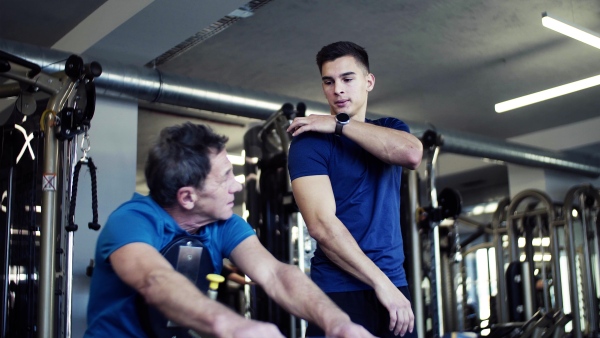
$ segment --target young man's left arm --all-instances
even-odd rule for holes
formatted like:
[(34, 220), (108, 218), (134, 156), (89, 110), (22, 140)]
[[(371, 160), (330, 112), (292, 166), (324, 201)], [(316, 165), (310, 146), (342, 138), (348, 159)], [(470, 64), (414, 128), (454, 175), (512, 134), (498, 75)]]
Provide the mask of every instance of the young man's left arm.
[(231, 253), (231, 260), (256, 283), (260, 285), (268, 295), (290, 313), (317, 325), (323, 329), (328, 337), (337, 338), (375, 338), (365, 329), (359, 325), (352, 323), (348, 315), (339, 308), (301, 271), (296, 267), (289, 264), (284, 264), (276, 259), (265, 249), (256, 236), (250, 236), (239, 244)]
[(342, 134), (352, 140), (364, 149), (384, 162), (405, 167), (409, 169), (416, 169), (421, 162), (423, 149), (422, 142), (415, 136), (407, 132), (390, 128), (375, 125), (368, 123), (353, 120), (342, 128)]
[[(403, 131), (376, 125), (351, 119), (349, 123), (344, 126), (342, 130), (342, 134), (355, 142), (364, 149), (386, 163), (403, 166), (409, 169), (416, 169), (421, 162), (423, 149), (421, 141), (417, 137), (407, 132)], [(335, 116), (331, 115), (318, 115), (314, 114), (305, 117), (295, 118), (287, 130), (295, 136), (307, 131), (313, 131), (323, 133), (335, 133), (336, 121)]]

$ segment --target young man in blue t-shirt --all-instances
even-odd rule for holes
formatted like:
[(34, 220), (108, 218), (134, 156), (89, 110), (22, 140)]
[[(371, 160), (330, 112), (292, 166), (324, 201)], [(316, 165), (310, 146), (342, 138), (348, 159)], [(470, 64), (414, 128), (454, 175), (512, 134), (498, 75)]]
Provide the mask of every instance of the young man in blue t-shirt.
[[(404, 256), (400, 225), (400, 185), (402, 166), (413, 170), (420, 164), (422, 156), (422, 144), (419, 139), (409, 133), (408, 126), (396, 118), (366, 119), (368, 93), (374, 88), (375, 78), (369, 71), (368, 55), (363, 48), (351, 42), (342, 41), (325, 46), (317, 55), (317, 63), (321, 73), (323, 90), (330, 107), (331, 115), (311, 115), (294, 119), (288, 129), (294, 137), (290, 147), (288, 164), (294, 196), (311, 235), (317, 242), (317, 248), (311, 262), (311, 279), (347, 313), (353, 321), (362, 325), (375, 335), (381, 337), (404, 336), (417, 337), (414, 328), (414, 315), (411, 309), (409, 290), (403, 266)], [(314, 325), (309, 325), (306, 336), (321, 336), (324, 332)]]

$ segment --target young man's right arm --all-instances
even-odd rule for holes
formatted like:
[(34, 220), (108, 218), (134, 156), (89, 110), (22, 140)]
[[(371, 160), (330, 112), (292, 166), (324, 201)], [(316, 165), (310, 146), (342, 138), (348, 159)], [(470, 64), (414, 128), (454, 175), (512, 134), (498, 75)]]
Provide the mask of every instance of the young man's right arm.
[(186, 277), (174, 270), (170, 263), (153, 247), (144, 243), (131, 243), (120, 248), (111, 254), (109, 259), (114, 270), (121, 279), (136, 290), (143, 296), (147, 303), (155, 307), (171, 320), (185, 327), (191, 328), (196, 331), (210, 334), (216, 337), (234, 338), (239, 337), (284, 337), (275, 325), (246, 319), (230, 310), (223, 305), (210, 299), (200, 292)]
[(331, 261), (347, 272), (374, 289), (379, 300), (388, 311), (390, 315), (390, 322), (389, 329), (397, 334), (402, 334), (413, 331), (414, 325), (414, 316), (410, 303), (406, 298), (382, 271), (365, 255), (352, 235), (336, 215), (336, 208), (334, 196), (329, 177), (325, 175), (314, 175), (297, 178), (292, 181), (292, 187), (294, 196), (311, 236), (318, 242), (320, 247)]

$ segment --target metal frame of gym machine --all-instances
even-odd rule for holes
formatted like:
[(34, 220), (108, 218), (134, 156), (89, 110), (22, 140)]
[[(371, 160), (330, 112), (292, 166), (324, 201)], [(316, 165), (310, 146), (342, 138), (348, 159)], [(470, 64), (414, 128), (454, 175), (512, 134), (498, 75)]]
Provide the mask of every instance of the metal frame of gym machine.
[[(50, 95), (47, 105), (41, 119), (44, 140), (43, 151), (43, 174), (42, 195), (40, 237), (40, 249), (39, 288), (37, 310), (37, 322), (31, 333), (39, 337), (71, 336), (71, 313), (72, 257), (73, 231), (65, 231), (63, 225), (69, 224), (67, 212), (71, 198), (72, 170), (77, 152), (77, 135), (87, 132), (95, 107), (95, 88), (92, 80), (102, 73), (99, 63), (93, 62), (85, 65), (79, 56), (73, 55), (66, 60), (64, 71), (46, 75), (40, 66), (10, 54), (0, 51), (0, 76), (15, 81), (0, 86), (0, 98), (19, 96), (23, 106), (35, 107), (36, 103), (33, 94), (40, 92)], [(8, 281), (9, 267), (10, 226), (5, 229), (6, 237), (5, 249), (3, 253), (4, 262), (3, 309), (7, 308)], [(3, 313), (1, 333), (5, 337), (8, 324), (5, 310)], [(11, 213), (7, 212), (7, 224), (12, 226)], [(9, 191), (8, 199), (10, 204), (12, 191)]]
[[(559, 337), (564, 335), (564, 325), (572, 318), (562, 312), (562, 298), (560, 292), (555, 292), (554, 303), (551, 298), (550, 288), (561, 291), (561, 280), (553, 276), (560, 276), (559, 264), (555, 257), (559, 257), (561, 248), (558, 230), (559, 221), (556, 217), (556, 206), (545, 193), (535, 190), (525, 190), (515, 196), (511, 203), (508, 197), (499, 202), (490, 226), (479, 224), (484, 230), (472, 236), (492, 233), (493, 240), (468, 247), (461, 247), (463, 257), (480, 249), (495, 249), (495, 266), (497, 294), (495, 308), (489, 308), (497, 314), (490, 318), (491, 337)], [(543, 286), (541, 302), (535, 299), (536, 292), (534, 282), (534, 250), (532, 242), (536, 228), (541, 238), (547, 235), (550, 240), (551, 267), (550, 279), (546, 274), (546, 269), (541, 270)], [(518, 238), (525, 235), (524, 259), (522, 263)], [(509, 265), (505, 256), (504, 246), (509, 246)], [(465, 224), (469, 222), (465, 217), (459, 217), (458, 221)], [(463, 294), (467, 293), (466, 289), (467, 285), (463, 283)], [(464, 262), (459, 272), (464, 274)], [(463, 308), (467, 307), (466, 299), (463, 299)], [(506, 287), (510, 278), (511, 288)], [(492, 287), (490, 283), (490, 296), (492, 296)], [(507, 242), (502, 237), (508, 237)], [(534, 309), (540, 309), (533, 314)], [(543, 254), (544, 248), (540, 245)], [(544, 269), (546, 263), (542, 263)], [(547, 282), (551, 279), (552, 283)]]
[[(535, 190), (526, 190), (516, 195), (512, 200), (506, 199), (499, 203), (490, 226), (479, 225), (482, 229), (473, 236), (492, 235), (492, 241), (465, 248), (459, 247), (464, 256), (480, 248), (494, 248), (496, 255), (496, 267), (497, 285), (496, 310), (499, 328), (514, 329), (509, 333), (511, 337), (564, 337), (564, 326), (573, 318), (582, 318), (584, 330), (578, 320), (573, 321), (573, 336), (578, 338), (598, 335), (599, 316), (598, 311), (598, 287), (600, 271), (600, 198), (598, 190), (588, 185), (573, 188), (568, 192), (563, 205), (559, 207), (543, 192)], [(430, 274), (432, 293), (430, 308), (434, 337), (439, 337), (457, 328), (452, 322), (461, 318), (451, 318), (454, 312), (444, 311), (457, 301), (449, 297), (456, 291), (452, 288), (453, 278), (447, 278), (440, 282), (444, 271), (441, 266), (450, 262), (443, 261), (440, 252), (439, 222), (434, 219), (429, 228), (431, 261), (433, 270)], [(533, 248), (531, 244), (532, 230), (543, 231), (549, 235), (551, 260), (548, 264), (552, 279), (552, 286), (548, 283), (546, 271), (542, 271), (542, 297), (538, 303), (534, 298), (536, 292), (533, 277)], [(443, 140), (436, 132), (426, 131), (423, 138), (427, 159), (427, 199), (431, 204), (429, 211), (438, 207), (435, 183), (435, 165)], [(508, 236), (509, 260), (524, 266), (519, 270), (520, 288), (507, 290), (507, 278), (503, 236)], [(519, 307), (522, 317), (518, 322), (508, 316), (508, 292), (523, 292), (523, 305)], [(422, 278), (418, 264), (410, 272), (414, 299), (424, 299), (420, 286)], [(561, 280), (559, 257), (562, 249), (567, 252), (569, 281)], [(579, 246), (575, 241), (574, 217), (570, 212), (575, 208), (580, 211), (581, 233)], [(563, 313), (563, 282), (569, 283), (571, 310), (570, 314)], [(528, 232), (525, 248), (525, 261), (521, 262), (518, 240), (521, 232)], [(426, 313), (421, 306), (416, 309), (417, 317), (416, 326), (421, 334), (424, 328), (423, 318), (418, 315)], [(418, 189), (418, 178), (413, 174), (409, 178), (411, 192)], [(414, 234), (411, 238), (413, 250), (420, 247), (420, 237)], [(417, 210), (416, 196), (411, 195), (411, 210)], [(417, 217), (411, 219), (412, 231), (417, 233)], [(564, 233), (564, 246), (561, 240), (561, 226)], [(553, 302), (550, 293), (551, 287), (555, 290)], [(576, 266), (578, 262), (581, 267), (579, 278)], [(469, 221), (458, 217), (458, 221), (464, 223)], [(573, 199), (580, 201), (578, 205), (574, 206)], [(580, 292), (584, 304), (579, 304)], [(465, 270), (463, 261), (459, 271)], [(532, 204), (532, 199), (538, 203)], [(471, 243), (471, 238), (465, 242)]]
[[(598, 336), (598, 292), (597, 288), (599, 269), (598, 253), (600, 248), (598, 214), (600, 207), (600, 196), (597, 189), (589, 185), (574, 186), (566, 195), (562, 208), (553, 203), (548, 195), (538, 190), (526, 190), (516, 195), (510, 203), (507, 198), (500, 202), (494, 214), (491, 226), (494, 241), (479, 244), (468, 248), (461, 248), (463, 257), (481, 248), (495, 248), (497, 283), (496, 310), (498, 318), (495, 329), (504, 329), (503, 334), (513, 337), (561, 337), (565, 335), (564, 326), (575, 317), (581, 320), (573, 320), (572, 336), (577, 338)], [(533, 280), (533, 252), (532, 241), (534, 228), (541, 232), (542, 227), (546, 227), (550, 243), (551, 259), (550, 263), (551, 279), (547, 276), (545, 270), (541, 271), (542, 289), (542, 300), (538, 303), (535, 299), (535, 286)], [(509, 274), (503, 248), (503, 236), (508, 236), (509, 261), (520, 264), (516, 274)], [(560, 257), (563, 250), (568, 261), (567, 267), (569, 278), (563, 281), (561, 270)], [(564, 304), (562, 289), (569, 289), (571, 312), (566, 314), (562, 311)], [(521, 254), (518, 243), (521, 233), (525, 233), (525, 261), (521, 262)], [(581, 228), (576, 228), (572, 210), (578, 210)], [(515, 279), (519, 282), (508, 293), (507, 278)], [(510, 304), (509, 298), (523, 300), (523, 304)], [(466, 224), (468, 221), (459, 216), (458, 221)], [(552, 301), (550, 287), (554, 290), (554, 301)], [(581, 279), (576, 268), (579, 261)], [(518, 310), (509, 315), (509, 308)], [(510, 293), (521, 293), (520, 297), (515, 295)], [(489, 229), (485, 228), (483, 232), (487, 233)], [(534, 207), (541, 204), (541, 208)]]
[[(559, 224), (564, 226), (565, 242), (565, 248), (567, 253), (571, 309), (573, 318), (580, 320), (573, 320), (573, 330), (575, 338), (581, 338), (585, 336), (596, 337), (600, 334), (598, 291), (600, 260), (600, 194), (597, 188), (590, 185), (582, 185), (571, 188), (566, 195), (563, 206), (563, 219)], [(581, 233), (576, 236), (575, 217), (571, 211), (578, 210), (581, 227)], [(581, 241), (581, 251), (578, 256), (576, 237), (580, 237)], [(576, 261), (580, 261), (581, 283), (577, 274)], [(579, 295), (580, 283), (582, 290), (582, 304), (579, 303)], [(581, 320), (584, 324), (584, 329), (582, 329)]]
[[(438, 194), (435, 182), (436, 176), (436, 168), (438, 156), (443, 143), (443, 136), (432, 130), (428, 130), (423, 133), (422, 140), (426, 162), (426, 173), (427, 207), (418, 209), (423, 213), (419, 216), (424, 219), (411, 219), (411, 251), (421, 250), (421, 240), (417, 224), (422, 228), (423, 234), (427, 235), (427, 242), (429, 247), (430, 263), (428, 274), (430, 285), (430, 301), (428, 305), (428, 312), (430, 316), (433, 337), (442, 337), (446, 332), (450, 332), (456, 319), (456, 312), (451, 308), (456, 302), (455, 287), (453, 279), (443, 279), (441, 275), (450, 273), (450, 264), (447, 256), (441, 254), (440, 245), (440, 224), (443, 219), (454, 218), (460, 214), (462, 206), (461, 198), (457, 191), (450, 189), (444, 189)], [(411, 292), (415, 301), (416, 322), (415, 326), (419, 335), (425, 335), (425, 309), (421, 303), (426, 301), (420, 287), (422, 282), (421, 267), (421, 259), (419, 263), (410, 265), (410, 269), (407, 273), (411, 279)], [(416, 200), (417, 180), (414, 174), (409, 176), (409, 188), (411, 199), (411, 207), (416, 206)], [(420, 253), (414, 257), (421, 257)]]
[[(304, 223), (294, 203), (287, 165), (289, 147), (292, 137), (286, 130), (295, 116), (304, 116), (306, 107), (303, 103), (298, 103), (296, 109), (291, 103), (285, 103), (262, 124), (249, 129), (244, 136), (244, 147), (246, 154), (244, 173), (246, 177), (245, 201), (248, 212), (248, 222), (256, 229), (259, 240), (277, 259), (296, 266), (304, 272)], [(288, 313), (266, 295), (258, 286), (247, 287), (246, 297), (251, 299), (253, 318), (274, 323), (291, 338), (303, 336), (306, 328), (306, 322)], [(256, 300), (261, 300), (260, 305)]]
[[(496, 258), (498, 282), (498, 294), (497, 309), (501, 324), (508, 328), (513, 327), (513, 336), (526, 336), (543, 334), (558, 337), (564, 335), (564, 326), (569, 318), (562, 313), (562, 298), (560, 294), (561, 286), (559, 263), (556, 258), (560, 257), (560, 248), (556, 225), (557, 217), (557, 208), (548, 195), (542, 191), (534, 190), (525, 190), (514, 196), (509, 205), (505, 208), (506, 232), (508, 236), (509, 256), (509, 262), (506, 267), (502, 251), (496, 254)], [(541, 305), (535, 298), (536, 288), (534, 278), (535, 262), (532, 241), (536, 228), (541, 240), (546, 230), (550, 241), (550, 252), (551, 258), (550, 269), (553, 285), (549, 285), (545, 267), (543, 245), (539, 245), (542, 251), (542, 259), (541, 280), (543, 285)], [(519, 239), (523, 234), (525, 239), (524, 253), (525, 259), (521, 260), (521, 253), (519, 247)], [(498, 249), (502, 247), (502, 236), (496, 236)], [(555, 290), (554, 305), (551, 299), (550, 286)], [(509, 290), (506, 286), (509, 278), (515, 287)], [(515, 308), (512, 313), (507, 312), (509, 308)], [(499, 231), (499, 227), (494, 227), (495, 231)]]
[[(524, 319), (528, 319), (516, 333), (520, 337), (560, 337), (565, 334), (564, 326), (572, 320), (571, 336), (578, 338), (599, 336), (598, 299), (599, 267), (598, 254), (600, 249), (599, 224), (600, 196), (597, 189), (590, 185), (579, 185), (571, 188), (567, 193), (563, 205), (557, 207), (545, 193), (535, 190), (526, 190), (516, 195), (506, 210), (498, 208), (494, 220), (495, 243), (498, 250), (502, 248), (502, 233), (509, 232), (510, 262), (520, 262), (518, 243), (518, 228), (523, 229), (526, 234), (525, 247), (525, 261), (519, 274), (522, 280), (522, 290), (510, 290), (523, 292), (524, 300), (522, 312)], [(532, 249), (529, 231), (544, 224), (547, 225), (550, 243), (552, 287), (548, 284), (548, 278), (542, 270), (543, 296), (542, 304), (536, 304), (534, 294)], [(497, 255), (496, 259), (498, 275), (498, 298), (497, 309), (501, 323), (517, 325), (509, 315), (507, 305), (510, 296), (507, 287), (504, 255)], [(528, 201), (532, 199), (542, 204), (542, 208), (519, 210), (519, 206)], [(568, 278), (562, 279), (560, 257), (563, 250), (567, 259)], [(563, 313), (564, 304), (563, 289), (569, 289), (570, 314)], [(505, 213), (507, 227), (503, 229), (496, 215)], [(578, 210), (580, 228), (574, 226), (576, 222), (573, 210)], [(549, 288), (554, 288), (554, 302), (552, 303)], [(578, 278), (577, 267), (579, 261), (581, 278)], [(579, 297), (581, 285), (583, 297)], [(533, 314), (536, 306), (539, 310)]]

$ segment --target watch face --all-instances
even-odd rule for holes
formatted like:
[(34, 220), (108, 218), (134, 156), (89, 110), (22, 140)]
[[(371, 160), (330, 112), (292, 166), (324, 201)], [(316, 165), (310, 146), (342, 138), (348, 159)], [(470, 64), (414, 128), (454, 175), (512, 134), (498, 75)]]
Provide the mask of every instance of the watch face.
[(348, 114), (344, 113), (340, 113), (336, 115), (336, 117), (337, 121), (341, 123), (347, 123), (349, 120), (350, 119)]

